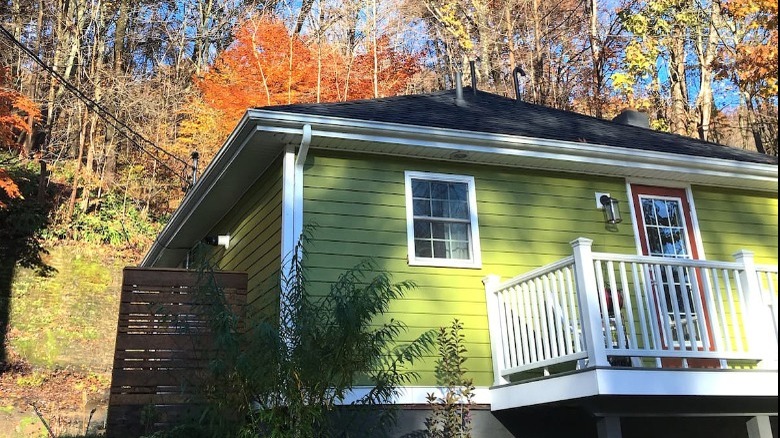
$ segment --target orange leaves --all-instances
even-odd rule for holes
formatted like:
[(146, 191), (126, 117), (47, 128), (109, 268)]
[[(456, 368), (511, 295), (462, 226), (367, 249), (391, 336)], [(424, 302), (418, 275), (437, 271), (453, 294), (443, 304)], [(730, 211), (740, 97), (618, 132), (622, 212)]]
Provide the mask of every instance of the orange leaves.
[[(194, 99), (186, 110), (179, 128), (180, 136), (176, 146), (186, 149), (199, 149), (205, 163), (216, 153), (216, 149), (229, 134), (247, 108), (271, 105), (349, 100), (374, 97), (374, 55), (372, 46), (351, 57), (330, 43), (317, 44), (292, 34), (280, 19), (263, 17), (247, 20), (236, 30), (234, 43), (219, 56), (209, 70), (195, 81), (203, 100)], [(419, 58), (392, 47), (390, 38), (384, 36), (377, 39), (376, 70), (377, 88), (380, 96), (390, 96), (403, 92), (420, 68)]]
[(725, 5), (727, 14), (743, 23), (746, 38), (738, 42), (736, 46), (736, 59), (732, 59), (741, 83), (754, 85), (760, 95), (771, 98), (778, 95), (778, 0), (730, 0)]
[(0, 146), (11, 149), (16, 149), (18, 135), (23, 132), (28, 134), (32, 132), (32, 127), (29, 122), (29, 116), (32, 115), (34, 120), (40, 118), (40, 112), (34, 102), (24, 95), (12, 89), (8, 84), (10, 80), (9, 68), (0, 67)]
[[(4, 149), (17, 149), (19, 145), (17, 140), (20, 133), (32, 134), (32, 127), (29, 121), (31, 115), (34, 121), (40, 117), (40, 111), (30, 99), (9, 87), (9, 68), (0, 67), (0, 146)], [(5, 169), (0, 168), (0, 210), (6, 206), (2, 198), (9, 199), (20, 198), (21, 194), (18, 187)]]

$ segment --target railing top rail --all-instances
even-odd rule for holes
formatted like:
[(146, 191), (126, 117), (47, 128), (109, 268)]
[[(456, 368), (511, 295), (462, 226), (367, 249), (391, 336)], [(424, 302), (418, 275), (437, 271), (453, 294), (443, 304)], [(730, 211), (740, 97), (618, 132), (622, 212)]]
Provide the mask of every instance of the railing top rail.
[(778, 265), (770, 265), (762, 264), (760, 265), (756, 265), (756, 271), (763, 272), (778, 273)]
[(513, 286), (537, 277), (548, 274), (564, 267), (574, 265), (574, 260), (573, 255), (525, 273), (519, 275), (500, 283), (493, 288), (493, 293)]
[(592, 255), (594, 260), (622, 262), (642, 263), (691, 267), (722, 269), (739, 269), (744, 268), (742, 264), (735, 262), (714, 261), (693, 259), (675, 258), (653, 256), (635, 255), (593, 252)]

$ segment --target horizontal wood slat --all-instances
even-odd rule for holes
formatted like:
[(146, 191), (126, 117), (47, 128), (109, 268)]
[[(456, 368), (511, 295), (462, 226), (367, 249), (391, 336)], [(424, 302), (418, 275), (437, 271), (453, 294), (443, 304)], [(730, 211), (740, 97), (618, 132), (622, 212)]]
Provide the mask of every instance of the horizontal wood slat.
[(218, 355), (209, 325), (209, 314), (221, 307), (215, 306), (217, 298), (241, 319), (245, 308), (248, 277), (245, 272), (214, 272), (213, 280), (221, 287), (224, 296), (204, 293), (198, 284), (209, 284), (213, 278), (199, 278), (199, 273), (188, 270), (125, 268), (117, 326), (117, 334), (107, 422), (107, 437), (136, 437), (174, 424), (198, 412), (200, 400), (196, 390), (206, 374), (209, 362)]

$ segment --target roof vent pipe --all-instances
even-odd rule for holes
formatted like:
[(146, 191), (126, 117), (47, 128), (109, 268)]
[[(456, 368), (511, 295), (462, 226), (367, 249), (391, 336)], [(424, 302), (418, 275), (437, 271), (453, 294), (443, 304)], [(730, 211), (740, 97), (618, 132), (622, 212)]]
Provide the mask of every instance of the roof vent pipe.
[(456, 89), (456, 97), (455, 101), (457, 106), (464, 106), (465, 102), (463, 95), (462, 73), (458, 71), (455, 75)]
[(470, 60), (469, 63), (471, 79), (471, 84), (474, 95), (477, 91), (477, 81), (475, 64), (475, 60)]
[(526, 75), (525, 71), (519, 66), (516, 66), (513, 70), (512, 75), (514, 84), (516, 99), (518, 102), (521, 98), (520, 80), (519, 76), (525, 77)]

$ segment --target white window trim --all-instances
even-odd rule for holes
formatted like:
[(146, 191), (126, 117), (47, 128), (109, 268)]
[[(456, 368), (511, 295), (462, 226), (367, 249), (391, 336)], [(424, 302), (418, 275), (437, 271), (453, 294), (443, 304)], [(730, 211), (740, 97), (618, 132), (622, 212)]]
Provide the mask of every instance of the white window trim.
[[(412, 266), (422, 266), (468, 268), (482, 268), (476, 197), (474, 176), (435, 173), (414, 171), (405, 171), (405, 185), (408, 255), (408, 263)], [(415, 256), (414, 235), (414, 217), (413, 208), (412, 179), (423, 179), (447, 182), (466, 183), (468, 187), (468, 201), (470, 217), (470, 260), (428, 258), (420, 258)]]

